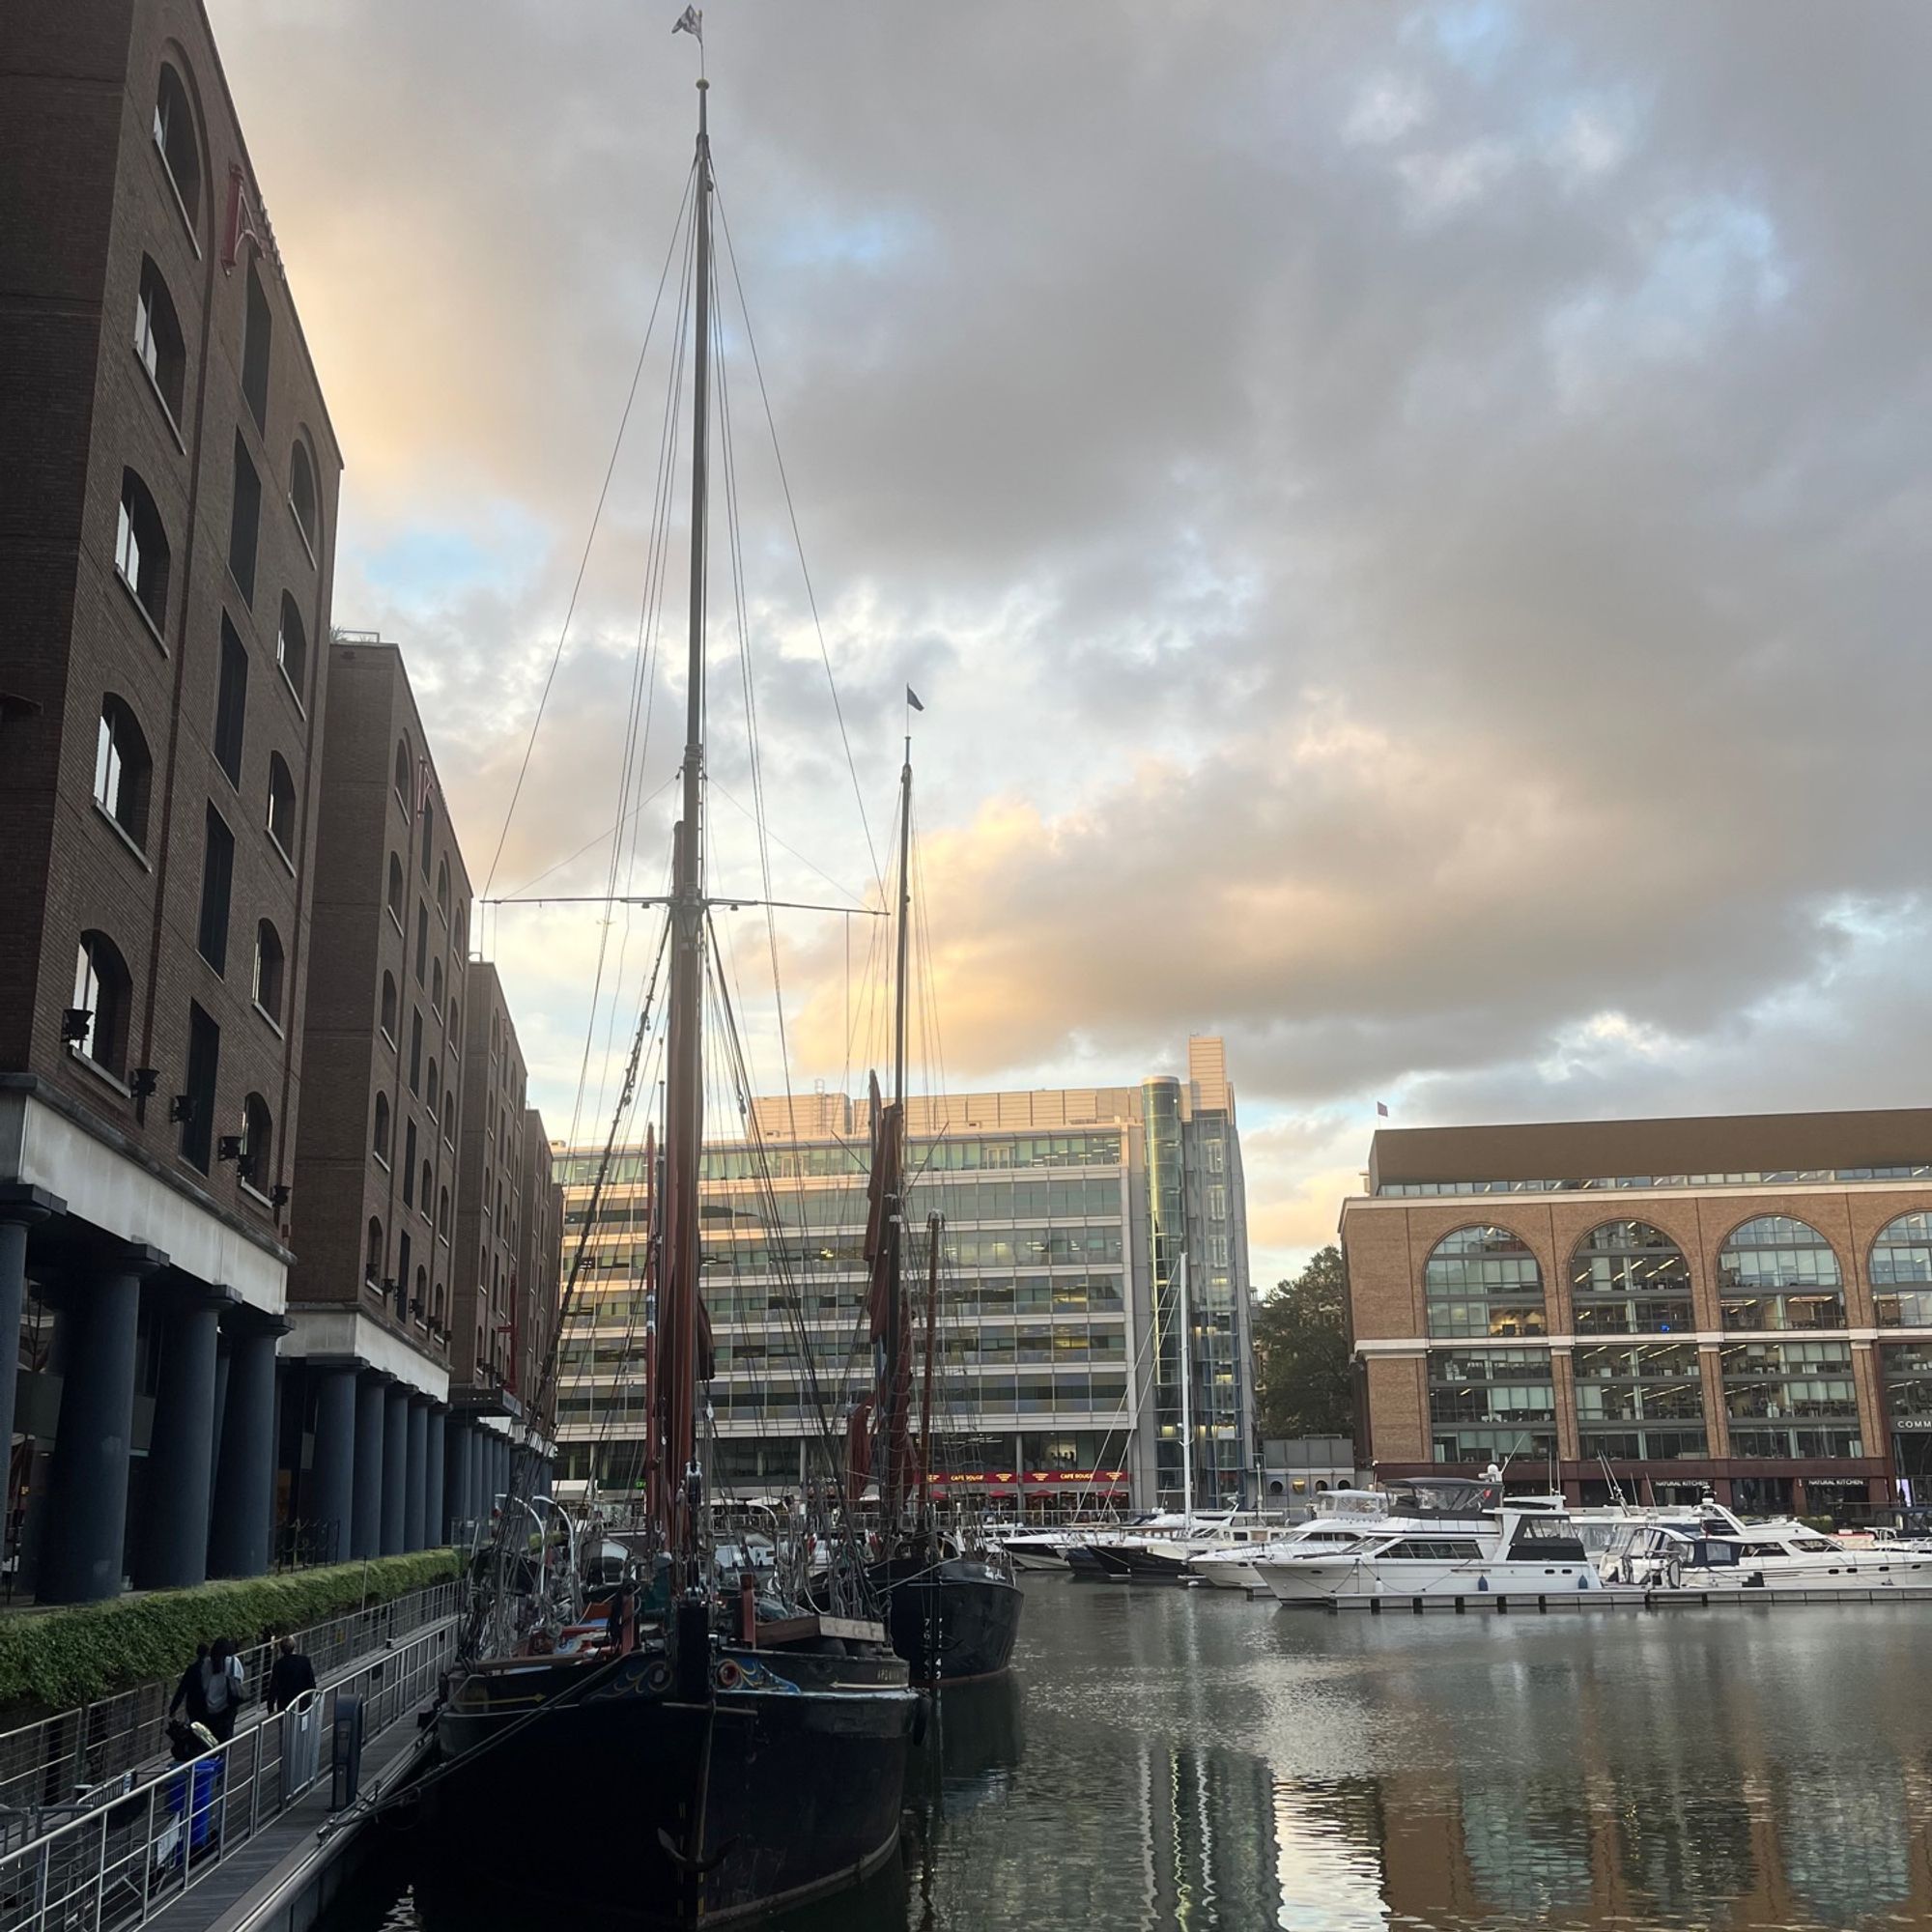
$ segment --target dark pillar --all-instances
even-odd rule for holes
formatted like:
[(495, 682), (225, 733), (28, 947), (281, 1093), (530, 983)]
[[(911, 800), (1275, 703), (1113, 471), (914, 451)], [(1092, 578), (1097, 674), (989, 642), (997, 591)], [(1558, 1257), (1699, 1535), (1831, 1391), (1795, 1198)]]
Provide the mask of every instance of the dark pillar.
[(361, 1560), (382, 1554), (382, 1524), (385, 1441), (385, 1377), (378, 1373), (365, 1373), (357, 1382), (354, 1489), (350, 1548), (351, 1559)]
[(409, 1551), (419, 1550), (425, 1547), (428, 1398), (419, 1393), (410, 1395), (407, 1410), (407, 1459), (404, 1502), (404, 1547)]
[(468, 1460), (470, 1430), (467, 1420), (452, 1414), (448, 1419), (444, 1473), (444, 1510), (445, 1535), (459, 1542), (463, 1536), (462, 1526), (468, 1519)]
[(331, 1363), (310, 1369), (316, 1384), (316, 1410), (312, 1466), (302, 1512), (313, 1526), (318, 1557), (324, 1562), (350, 1559), (355, 1500), (356, 1415), (356, 1370), (355, 1365)]
[(394, 1383), (385, 1392), (381, 1533), (381, 1553), (385, 1556), (402, 1553), (405, 1548), (405, 1502), (408, 1469), (408, 1435), (409, 1389)]
[(269, 1570), (275, 1454), (273, 1430), (274, 1416), (276, 1343), (283, 1324), (248, 1309), (234, 1309), (227, 1397), (215, 1474), (213, 1514), (210, 1532), (209, 1570), (213, 1577), (256, 1577)]
[(191, 1587), (207, 1580), (213, 1454), (209, 1423), (213, 1402), (221, 1299), (198, 1288), (187, 1287), (169, 1293), (161, 1310), (160, 1358), (141, 1521), (136, 1526), (133, 1582), (139, 1590)]
[[(0, 1337), (11, 1353), (0, 1357), (0, 1450), (11, 1456), (16, 1400), (18, 1339), (24, 1306), (28, 1236), (32, 1224), (65, 1211), (65, 1203), (43, 1190), (14, 1187), (0, 1194)], [(11, 1487), (0, 1479), (0, 1518), (12, 1504)]]
[(445, 1507), (446, 1407), (439, 1403), (430, 1408), (427, 1421), (427, 1458), (424, 1485), (425, 1508), (425, 1541), (428, 1546), (440, 1548), (448, 1542), (447, 1514)]
[(141, 1281), (167, 1263), (158, 1249), (126, 1248), (100, 1264), (98, 1273), (71, 1289), (60, 1319), (71, 1329), (46, 1506), (48, 1531), (38, 1576), (37, 1596), (43, 1604), (92, 1602), (118, 1597), (122, 1581)]

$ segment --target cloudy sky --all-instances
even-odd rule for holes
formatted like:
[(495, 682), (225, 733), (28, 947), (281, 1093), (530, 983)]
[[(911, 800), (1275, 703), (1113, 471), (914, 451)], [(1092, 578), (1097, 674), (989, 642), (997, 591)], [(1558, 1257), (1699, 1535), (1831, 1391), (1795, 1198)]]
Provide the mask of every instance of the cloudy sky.
[[(863, 904), (889, 831), (904, 681), (919, 687), (919, 806), (934, 1009), (922, 1053), (951, 1087), (1126, 1080), (1180, 1066), (1189, 1032), (1224, 1032), (1240, 1098), (1258, 1278), (1328, 1236), (1383, 1099), (1397, 1123), (1923, 1102), (1927, 1045), (1927, 414), (1932, 15), (1910, 4), (1119, 4), (899, 6), (714, 0), (706, 20), (718, 177), (823, 625), (811, 624), (734, 291), (724, 334), (774, 891)], [(208, 0), (346, 459), (335, 616), (404, 643), (478, 892), (492, 863), (672, 235), (692, 147), (694, 49), (664, 0)], [(662, 596), (666, 660), (638, 674), (669, 336), (661, 321), (494, 890), (605, 891), (613, 821), (631, 806), (618, 876), (656, 889), (682, 709), (682, 563)], [(504, 910), (487, 922), (554, 1131), (574, 1116), (602, 929), (582, 908)], [(778, 929), (795, 1082), (854, 1080), (853, 1017), (871, 923), (798, 915)], [(756, 890), (742, 678), (721, 563), (712, 681), (718, 882)], [(582, 1125), (650, 952), (643, 916), (611, 929)], [(752, 991), (766, 934), (740, 915), (733, 962)], [(770, 1016), (753, 1021), (759, 1086), (780, 1084)], [(621, 793), (628, 719), (652, 722)]]

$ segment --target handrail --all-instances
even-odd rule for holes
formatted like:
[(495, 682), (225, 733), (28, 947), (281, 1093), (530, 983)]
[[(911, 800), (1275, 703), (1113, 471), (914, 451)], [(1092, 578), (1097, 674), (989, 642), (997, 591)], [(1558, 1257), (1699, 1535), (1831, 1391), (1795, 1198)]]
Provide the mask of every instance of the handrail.
[(288, 1711), (255, 1725), (189, 1762), (170, 1768), (78, 1817), (67, 1820), (0, 1857), (0, 1932), (113, 1932), (141, 1924), (189, 1890), (313, 1787), (321, 1774), (321, 1740), (332, 1726), (341, 1697), (354, 1692), (364, 1700), (366, 1736), (380, 1735), (428, 1697), (453, 1654), (457, 1621), (453, 1617), (388, 1653), (366, 1660), (295, 1701)]

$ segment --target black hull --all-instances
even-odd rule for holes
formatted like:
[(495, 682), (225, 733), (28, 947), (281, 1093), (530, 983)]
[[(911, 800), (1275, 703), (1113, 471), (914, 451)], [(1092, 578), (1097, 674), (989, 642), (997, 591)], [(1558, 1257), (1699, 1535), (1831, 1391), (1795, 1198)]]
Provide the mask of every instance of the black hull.
[[(442, 1764), (424, 1783), (419, 1806), (425, 1840), (415, 1889), (430, 1926), (456, 1926), (501, 1916), (512, 1899), (530, 1910), (532, 1922), (648, 1927), (744, 1922), (858, 1883), (891, 1857), (896, 1841), (907, 1758), (921, 1716), (897, 1659), (732, 1650), (720, 1659), (744, 1670), (744, 1681), (705, 1701), (679, 1701), (660, 1654), (634, 1654), (589, 1688), (491, 1745), (536, 1702), (582, 1679), (582, 1667), (545, 1666), (469, 1680), (437, 1719)], [(699, 1861), (716, 1861), (698, 1878), (681, 1866), (673, 1851), (691, 1848), (698, 1790), (706, 1794)], [(584, 1823), (538, 1854), (530, 1836), (545, 1818)]]
[(1007, 1574), (980, 1560), (965, 1556), (931, 1564), (921, 1558), (901, 1558), (872, 1566), (869, 1578), (886, 1599), (888, 1628), (894, 1649), (907, 1663), (916, 1684), (944, 1686), (992, 1677), (1009, 1668), (1017, 1634), (1023, 1595)]
[(1188, 1574), (1184, 1562), (1167, 1554), (1133, 1546), (1125, 1546), (1119, 1553), (1128, 1575), (1139, 1581), (1184, 1581)]

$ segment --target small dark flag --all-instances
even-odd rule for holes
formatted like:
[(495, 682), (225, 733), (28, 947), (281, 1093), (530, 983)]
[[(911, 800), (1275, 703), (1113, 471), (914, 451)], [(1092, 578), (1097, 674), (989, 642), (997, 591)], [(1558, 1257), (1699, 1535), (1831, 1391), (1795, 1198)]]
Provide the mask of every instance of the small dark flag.
[(923, 712), (924, 707), (922, 701), (909, 684), (906, 687), (906, 702), (914, 710)]
[(1389, 1109), (1386, 1103), (1377, 1101), (1377, 1116), (1383, 1119), (1389, 1118)]
[(680, 31), (689, 32), (702, 42), (701, 12), (694, 6), (687, 6), (683, 13), (674, 24), (671, 30), (673, 34)]

